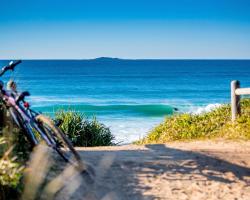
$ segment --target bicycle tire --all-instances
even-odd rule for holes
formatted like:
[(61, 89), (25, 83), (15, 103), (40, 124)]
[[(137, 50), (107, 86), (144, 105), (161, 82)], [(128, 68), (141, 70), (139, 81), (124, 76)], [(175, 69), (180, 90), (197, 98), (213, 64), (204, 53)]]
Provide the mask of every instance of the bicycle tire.
[[(50, 140), (54, 140), (55, 143), (59, 143), (56, 141), (60, 141), (60, 145), (56, 145), (55, 147), (54, 147), (57, 152), (63, 159), (65, 161), (75, 166), (78, 170), (82, 171), (82, 172), (87, 170), (87, 168), (83, 163), (81, 159), (79, 154), (76, 151), (70, 141), (62, 131), (56, 126), (54, 124), (49, 118), (45, 116), (40, 114), (41, 115), (36, 116), (36, 120), (38, 121), (39, 125), (39, 127), (45, 131)], [(64, 145), (63, 148), (61, 145)]]

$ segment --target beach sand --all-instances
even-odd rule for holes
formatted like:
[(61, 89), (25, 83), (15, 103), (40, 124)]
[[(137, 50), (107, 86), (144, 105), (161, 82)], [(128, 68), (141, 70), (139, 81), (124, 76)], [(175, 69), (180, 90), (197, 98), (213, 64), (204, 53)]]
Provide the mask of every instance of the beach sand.
[[(210, 141), (198, 141), (196, 142), (177, 142), (166, 144), (154, 144), (142, 146), (133, 145), (129, 145), (109, 147), (81, 148), (77, 148), (84, 160), (90, 163), (94, 168), (96, 172), (94, 184), (81, 184), (74, 195), (69, 199), (104, 199), (174, 199), (205, 199), (243, 199), (247, 200), (250, 199), (250, 142)], [(68, 199), (67, 195), (63, 191), (58, 194), (58, 199)]]

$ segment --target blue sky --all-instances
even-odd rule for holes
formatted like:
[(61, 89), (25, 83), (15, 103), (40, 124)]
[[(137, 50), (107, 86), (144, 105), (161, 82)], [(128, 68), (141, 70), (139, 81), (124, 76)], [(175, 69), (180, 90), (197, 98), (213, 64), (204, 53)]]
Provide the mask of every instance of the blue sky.
[(121, 1), (117, 0), (73, 0), (69, 1), (57, 0), (0, 0), (0, 59), (20, 58), (33, 59), (61, 59), (71, 59), (92, 58), (104, 56), (126, 58), (164, 58), (171, 59), (186, 58), (190, 59), (197, 58), (245, 58), (250, 59), (250, 0), (244, 0), (132, 0)]

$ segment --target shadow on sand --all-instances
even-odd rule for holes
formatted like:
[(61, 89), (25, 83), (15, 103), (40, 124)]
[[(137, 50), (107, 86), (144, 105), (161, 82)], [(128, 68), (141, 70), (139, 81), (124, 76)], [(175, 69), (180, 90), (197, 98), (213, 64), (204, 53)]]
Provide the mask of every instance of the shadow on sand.
[[(233, 164), (224, 160), (196, 152), (170, 148), (162, 144), (153, 144), (151, 145), (146, 145), (146, 149), (124, 150), (88, 150), (88, 149), (80, 151), (83, 158), (85, 160), (93, 165), (96, 171), (96, 183), (86, 191), (82, 187), (78, 190), (83, 194), (82, 199), (84, 195), (87, 199), (155, 199), (155, 196), (145, 194), (146, 191), (150, 190), (153, 186), (148, 186), (144, 184), (141, 178), (149, 180), (161, 176), (161, 180), (170, 181), (182, 180), (197, 181), (214, 181), (219, 183), (230, 184), (240, 180), (249, 185), (250, 169), (236, 164)], [(229, 173), (232, 176), (225, 176)]]

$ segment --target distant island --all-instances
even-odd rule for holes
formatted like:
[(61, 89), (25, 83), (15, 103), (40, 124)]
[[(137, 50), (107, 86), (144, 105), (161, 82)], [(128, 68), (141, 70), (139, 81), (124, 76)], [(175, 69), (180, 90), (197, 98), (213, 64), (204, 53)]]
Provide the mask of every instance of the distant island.
[(89, 60), (102, 61), (117, 61), (124, 60), (119, 58), (105, 57), (99, 57), (97, 58), (91, 59)]

